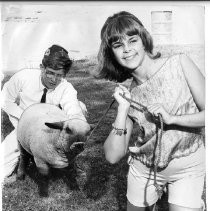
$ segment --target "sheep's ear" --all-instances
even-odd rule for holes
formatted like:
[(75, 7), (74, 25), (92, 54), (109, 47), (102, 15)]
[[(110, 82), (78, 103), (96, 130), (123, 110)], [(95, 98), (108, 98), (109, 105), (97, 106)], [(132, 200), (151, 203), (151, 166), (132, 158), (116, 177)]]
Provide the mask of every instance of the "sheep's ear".
[(63, 128), (64, 122), (57, 122), (49, 123), (47, 122), (44, 124), (50, 128), (54, 129), (58, 129), (62, 130)]

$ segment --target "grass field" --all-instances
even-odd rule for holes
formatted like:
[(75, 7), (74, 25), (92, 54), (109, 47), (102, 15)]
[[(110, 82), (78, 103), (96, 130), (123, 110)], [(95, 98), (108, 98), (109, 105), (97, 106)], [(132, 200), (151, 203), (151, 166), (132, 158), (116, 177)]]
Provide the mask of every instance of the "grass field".
[[(86, 172), (86, 176), (78, 175), (76, 178), (71, 168), (69, 168), (69, 172), (62, 172), (57, 170), (53, 170), (49, 186), (49, 197), (45, 198), (41, 198), (38, 193), (37, 180), (37, 172), (34, 164), (31, 162), (27, 170), (27, 175), (25, 181), (14, 181), (8, 184), (4, 184), (2, 190), (2, 211), (71, 211), (125, 211), (126, 207), (126, 175), (128, 170), (128, 166), (126, 161), (127, 156), (118, 163), (114, 165), (109, 164), (105, 159), (102, 147), (105, 140), (111, 129), (111, 123), (114, 121), (116, 112), (116, 104), (114, 104), (98, 127), (89, 141), (85, 143), (85, 149), (76, 159), (76, 163), (82, 170)], [(78, 91), (78, 98), (86, 104), (89, 113), (88, 120), (89, 123), (96, 123), (102, 116), (112, 100), (112, 94), (116, 85), (115, 83), (95, 79), (89, 74), (95, 67), (93, 63), (84, 64), (78, 63), (68, 76), (68, 81), (70, 81)], [(6, 114), (2, 111), (2, 140), (13, 129)], [(167, 194), (165, 194), (157, 204), (156, 211), (168, 211), (167, 200)], [(78, 187), (72, 186), (76, 180)], [(133, 133), (132, 140), (134, 140), (136, 132)], [(6, 76), (3, 83), (9, 78)]]

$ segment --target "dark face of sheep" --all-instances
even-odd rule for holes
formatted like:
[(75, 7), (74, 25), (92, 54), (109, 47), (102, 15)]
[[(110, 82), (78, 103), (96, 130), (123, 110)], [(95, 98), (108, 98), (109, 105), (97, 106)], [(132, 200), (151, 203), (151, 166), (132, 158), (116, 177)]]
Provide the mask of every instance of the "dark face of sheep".
[(76, 145), (83, 145), (86, 140), (87, 140), (87, 136), (89, 133), (91, 128), (89, 124), (87, 122), (80, 119), (72, 119), (65, 121), (61, 122), (47, 123), (44, 124), (50, 128), (55, 129), (59, 129), (60, 131), (59, 137), (57, 143), (57, 147), (64, 151), (64, 152), (68, 152), (73, 149)]

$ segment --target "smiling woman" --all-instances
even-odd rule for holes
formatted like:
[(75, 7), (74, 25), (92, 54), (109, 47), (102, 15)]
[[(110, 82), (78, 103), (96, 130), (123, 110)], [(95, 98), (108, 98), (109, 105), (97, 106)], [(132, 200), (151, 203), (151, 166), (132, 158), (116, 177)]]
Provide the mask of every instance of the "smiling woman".
[[(132, 83), (129, 89), (121, 85), (116, 87), (113, 95), (118, 103), (117, 114), (111, 131), (104, 144), (104, 150), (106, 159), (113, 164), (119, 162), (128, 152), (129, 158), (128, 160), (129, 166), (127, 189), (127, 211), (140, 211), (153, 210), (156, 202), (161, 196), (164, 187), (168, 185), (168, 199), (170, 211), (183, 211), (188, 210), (197, 211), (201, 210), (202, 204), (202, 194), (204, 185), (205, 171), (205, 158), (204, 135), (201, 130), (205, 125), (205, 79), (200, 71), (190, 58), (183, 54), (171, 54), (165, 58), (161, 54), (153, 52), (153, 39), (149, 33), (137, 17), (126, 11), (122, 11), (108, 17), (103, 26), (101, 32), (101, 43), (98, 55), (99, 64), (97, 69), (99, 77), (118, 82), (123, 82), (132, 77)], [(134, 127), (134, 122), (139, 128), (139, 133), (133, 147), (130, 146), (131, 135)], [(134, 102), (147, 108), (143, 111), (135, 108)], [(182, 188), (187, 186), (188, 190)], [(163, 129), (163, 122), (166, 127)]]
[[(150, 58), (155, 59), (160, 57), (160, 53), (153, 54), (153, 41), (151, 36), (143, 25), (135, 16), (133, 20), (127, 19), (127, 16), (122, 12), (121, 20), (110, 17), (107, 19), (107, 24), (104, 25), (101, 31), (101, 40), (102, 40), (98, 56), (99, 60), (98, 71), (97, 77), (105, 78), (111, 80), (121, 82), (127, 79), (132, 77), (131, 73), (141, 64), (144, 58), (146, 53)], [(111, 23), (110, 26), (108, 23)]]
[(141, 63), (145, 55), (145, 52), (144, 47), (142, 43), (142, 41), (139, 36), (135, 35), (131, 36), (125, 35), (125, 38), (121, 41), (117, 41), (112, 43), (112, 50), (116, 59), (118, 63), (126, 68), (131, 70), (135, 70), (139, 65), (139, 63)]

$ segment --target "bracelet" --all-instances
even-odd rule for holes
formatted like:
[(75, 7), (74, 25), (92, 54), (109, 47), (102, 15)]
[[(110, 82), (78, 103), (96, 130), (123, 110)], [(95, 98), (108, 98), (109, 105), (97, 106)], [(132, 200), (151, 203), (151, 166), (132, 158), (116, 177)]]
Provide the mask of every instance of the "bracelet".
[(114, 131), (113, 130), (114, 134), (121, 136), (122, 135), (126, 135), (127, 133), (127, 129), (123, 129), (117, 128), (112, 124), (112, 127)]

